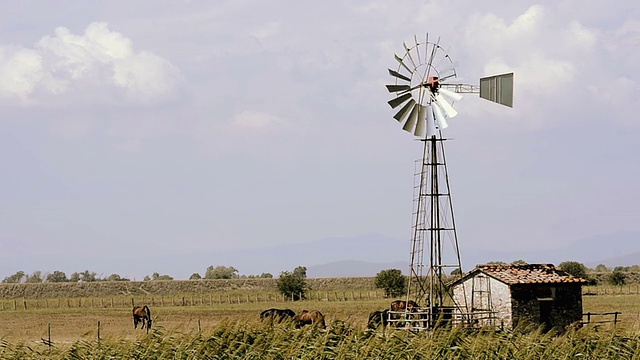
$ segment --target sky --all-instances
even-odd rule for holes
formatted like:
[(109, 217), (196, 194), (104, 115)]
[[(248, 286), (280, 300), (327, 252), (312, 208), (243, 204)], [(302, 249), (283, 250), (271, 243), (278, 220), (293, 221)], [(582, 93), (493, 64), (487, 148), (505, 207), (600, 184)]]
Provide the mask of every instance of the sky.
[[(448, 168), (459, 239), (464, 249), (546, 250), (593, 236), (640, 230), (640, 166), (640, 121), (640, 5), (637, 1), (589, 2), (574, 0), (546, 1), (330, 1), (326, 2), (274, 1), (140, 1), (63, 1), (52, 3), (29, 1), (0, 5), (0, 278), (19, 271), (90, 271), (141, 278), (130, 265), (132, 260), (162, 274), (163, 266), (148, 259), (169, 254), (184, 256), (378, 234), (405, 241), (410, 239), (414, 162), (421, 154), (421, 145), (394, 120), (385, 84), (394, 83), (386, 70), (398, 67), (393, 54), (401, 55), (415, 35), (437, 37), (455, 64), (460, 81), (471, 84), (488, 75), (514, 71), (514, 108), (506, 108), (469, 94), (454, 105), (459, 113), (445, 130)], [(184, 274), (205, 271), (185, 261)], [(243, 273), (242, 264), (211, 264), (237, 267)]]

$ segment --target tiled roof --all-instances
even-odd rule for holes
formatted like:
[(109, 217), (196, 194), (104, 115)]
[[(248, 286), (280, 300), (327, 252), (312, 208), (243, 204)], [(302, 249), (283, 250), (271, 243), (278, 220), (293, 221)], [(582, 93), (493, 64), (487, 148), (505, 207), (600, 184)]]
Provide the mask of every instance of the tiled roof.
[(522, 284), (574, 283), (584, 284), (588, 282), (584, 279), (575, 277), (557, 268), (551, 264), (528, 264), (524, 265), (504, 264), (486, 264), (482, 265), (478, 265), (472, 273), (476, 271), (480, 271), (509, 285)]

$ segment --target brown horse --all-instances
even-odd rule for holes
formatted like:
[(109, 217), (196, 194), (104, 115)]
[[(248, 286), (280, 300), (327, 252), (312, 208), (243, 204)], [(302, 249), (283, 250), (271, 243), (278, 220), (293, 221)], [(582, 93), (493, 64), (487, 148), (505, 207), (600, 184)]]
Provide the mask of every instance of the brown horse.
[(414, 301), (413, 300), (409, 300), (408, 302), (404, 300), (396, 300), (391, 302), (390, 307), (391, 311), (402, 311), (408, 308), (409, 308), (410, 311), (412, 308), (418, 308), (418, 304)]
[(280, 323), (284, 321), (295, 319), (294, 318), (296, 314), (290, 309), (281, 309), (271, 308), (266, 310), (265, 310), (260, 313), (260, 319), (263, 320), (269, 319), (271, 323), (275, 322)]
[(320, 312), (316, 310), (310, 310), (312, 311), (305, 310), (301, 310), (303, 311), (295, 316), (296, 328), (300, 328), (306, 325), (318, 325), (325, 329), (325, 322), (324, 315)]
[(146, 328), (148, 334), (152, 324), (151, 313), (149, 307), (146, 305), (143, 306), (135, 306), (133, 309), (133, 313), (134, 329), (137, 328), (138, 323), (141, 322), (141, 329)]
[(374, 311), (369, 314), (368, 323), (368, 329), (376, 329), (380, 327), (381, 326), (386, 327), (388, 324), (388, 309), (383, 309), (385, 310), (378, 310)]

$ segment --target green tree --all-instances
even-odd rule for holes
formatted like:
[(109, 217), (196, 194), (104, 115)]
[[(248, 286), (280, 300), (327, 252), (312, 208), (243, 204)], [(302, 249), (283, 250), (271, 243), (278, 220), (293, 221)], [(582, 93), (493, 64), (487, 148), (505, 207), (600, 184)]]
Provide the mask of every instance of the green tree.
[(260, 276), (260, 278), (273, 278), (273, 275), (270, 273), (262, 273)]
[(594, 270), (597, 272), (609, 272), (610, 270), (607, 266), (603, 264), (600, 264), (596, 266)]
[(130, 281), (130, 279), (124, 278), (122, 277), (118, 274), (112, 274), (108, 276), (103, 280), (108, 281)]
[(277, 280), (277, 286), (280, 292), (287, 298), (293, 298), (294, 301), (305, 299), (306, 297), (307, 286), (306, 279), (306, 267), (298, 266), (291, 272), (286, 271), (282, 272)]
[(202, 279), (201, 275), (198, 273), (193, 273), (189, 278), (189, 280), (197, 280)]
[(626, 282), (626, 276), (624, 272), (618, 270), (614, 270), (609, 276), (609, 280), (611, 284), (616, 285), (624, 285)]
[(79, 282), (80, 280), (80, 273), (76, 272), (75, 272), (70, 275), (69, 280), (71, 282)]
[(461, 275), (462, 273), (460, 269), (461, 268), (457, 268), (453, 270), (452, 270), (450, 274), (451, 275)]
[(25, 282), (28, 283), (42, 283), (43, 281), (42, 272), (40, 271), (34, 271), (31, 275), (27, 275), (26, 278)]
[(20, 283), (25, 277), (25, 272), (23, 271), (19, 271), (14, 274), (10, 276), (5, 277), (2, 281), (2, 283)]
[(214, 267), (209, 265), (205, 273), (205, 279), (228, 279), (239, 278), (238, 270), (233, 267), (219, 266)]
[(587, 271), (587, 267), (582, 263), (575, 261), (566, 261), (559, 264), (559, 266), (562, 270), (575, 277), (578, 277), (584, 279), (588, 279)]
[(161, 275), (157, 272), (154, 272), (152, 275), (151, 280), (174, 280), (173, 277), (172, 277), (168, 275)]
[(521, 259), (517, 260), (516, 260), (511, 263), (513, 265), (525, 265), (529, 264), (525, 261)]
[(46, 281), (49, 282), (67, 282), (68, 280), (65, 273), (62, 271), (54, 271), (54, 272), (47, 275), (46, 277)]
[(88, 272), (90, 271), (86, 270), (80, 273), (79, 274), (79, 280), (83, 282), (94, 282), (98, 280), (97, 275), (97, 273), (93, 272)]
[(388, 270), (383, 270), (378, 273), (375, 278), (374, 284), (376, 288), (380, 288), (384, 290), (387, 297), (396, 297), (401, 295), (406, 292), (406, 277), (402, 274), (401, 270), (395, 269), (386, 269)]

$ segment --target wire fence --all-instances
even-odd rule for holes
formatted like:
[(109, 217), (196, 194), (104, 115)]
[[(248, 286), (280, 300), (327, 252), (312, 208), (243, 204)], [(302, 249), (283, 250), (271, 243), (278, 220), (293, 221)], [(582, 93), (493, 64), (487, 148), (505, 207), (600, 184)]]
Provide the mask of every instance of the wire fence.
[(304, 297), (300, 294), (295, 294), (289, 297), (276, 293), (216, 294), (184, 295), (163, 295), (91, 297), (40, 299), (36, 298), (8, 299), (0, 299), (0, 311), (11, 311), (39, 309), (74, 308), (128, 308), (140, 303), (158, 307), (173, 306), (210, 306), (224, 304), (273, 303), (293, 301), (300, 298), (304, 301), (364, 301), (386, 299), (384, 291), (315, 291), (307, 292)]
[(640, 294), (640, 284), (632, 284), (628, 285), (622, 285), (618, 286), (612, 285), (583, 286), (582, 291), (583, 295), (587, 296), (602, 295), (629, 295)]

